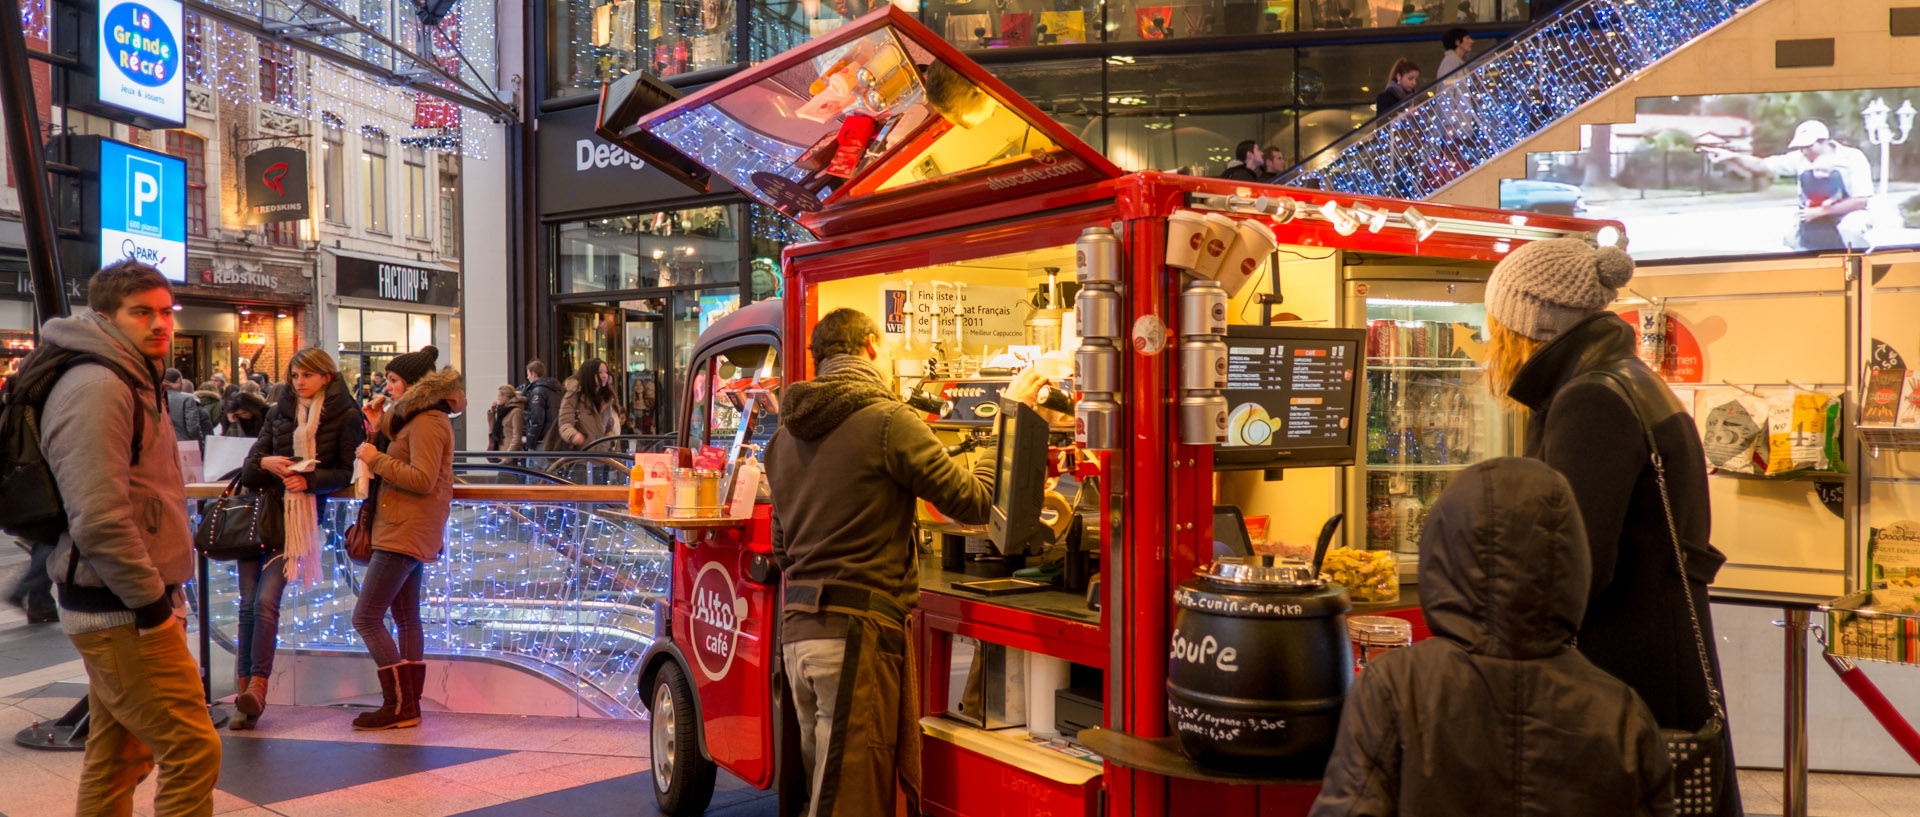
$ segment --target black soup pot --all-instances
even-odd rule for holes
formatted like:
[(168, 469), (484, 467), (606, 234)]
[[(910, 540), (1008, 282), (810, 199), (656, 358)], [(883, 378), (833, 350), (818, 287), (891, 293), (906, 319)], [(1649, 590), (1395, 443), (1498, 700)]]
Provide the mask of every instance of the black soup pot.
[(1200, 763), (1227, 768), (1264, 767), (1279, 761), (1323, 761), (1335, 741), (1341, 710), (1353, 677), (1353, 660), (1345, 620), (1352, 603), (1344, 587), (1320, 581), (1312, 565), (1282, 562), (1271, 556), (1223, 557), (1200, 569), (1175, 591), (1177, 610), (1172, 634), (1167, 688), (1170, 727), (1188, 755)]

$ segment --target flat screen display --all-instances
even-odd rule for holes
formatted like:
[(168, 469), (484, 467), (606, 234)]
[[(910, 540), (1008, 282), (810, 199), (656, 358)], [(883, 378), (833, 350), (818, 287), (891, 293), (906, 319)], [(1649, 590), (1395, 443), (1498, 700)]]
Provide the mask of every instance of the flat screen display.
[(1228, 442), (1216, 448), (1216, 467), (1272, 468), (1305, 465), (1351, 464), (1356, 449), (1358, 384), (1363, 382), (1364, 330), (1263, 327), (1231, 327), (1225, 340), (1228, 347), (1228, 387), (1224, 393), (1229, 407)]
[(1500, 208), (1621, 221), (1626, 227), (1629, 254), (1641, 261), (1827, 252), (1920, 246), (1920, 138), (1909, 138), (1920, 104), (1920, 87), (1857, 90), (1647, 97), (1636, 101), (1634, 122), (1582, 127), (1582, 151), (1529, 153), (1526, 178), (1501, 182)]

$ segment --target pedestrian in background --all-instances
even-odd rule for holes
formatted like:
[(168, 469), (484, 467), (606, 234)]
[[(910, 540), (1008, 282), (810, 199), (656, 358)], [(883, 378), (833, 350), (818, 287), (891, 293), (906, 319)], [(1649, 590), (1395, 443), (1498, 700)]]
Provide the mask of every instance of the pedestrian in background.
[(1442, 40), (1444, 52), (1436, 72), (1436, 79), (1443, 79), (1470, 60), (1474, 39), (1466, 29), (1455, 27), (1444, 33)]
[(489, 451), (515, 451), (524, 450), (527, 400), (513, 386), (503, 384), (498, 388), (496, 400), (488, 407)]
[(184, 381), (180, 371), (169, 367), (164, 376), (168, 413), (178, 441), (188, 441), (199, 442), (212, 433), (213, 421), (201, 407), (199, 400), (193, 395), (191, 383)]
[(1417, 64), (1407, 58), (1399, 58), (1392, 67), (1387, 78), (1388, 86), (1376, 97), (1376, 117), (1384, 116), (1413, 96), (1415, 89), (1419, 86), (1420, 69)]
[(620, 434), (621, 412), (612, 374), (600, 359), (590, 358), (582, 364), (569, 381), (576, 385), (569, 386), (562, 400), (557, 419), (561, 438), (569, 450), (584, 450), (588, 444), (603, 437)]
[(527, 381), (520, 387), (520, 392), (526, 399), (526, 425), (523, 436), (523, 450), (547, 450), (557, 438), (557, 415), (563, 392), (560, 381), (548, 376), (547, 364), (537, 359), (529, 361), (526, 367)]
[(283, 516), (279, 538), (266, 542), (260, 554), (237, 562), (240, 595), (236, 642), (236, 713), (229, 725), (235, 731), (251, 729), (264, 712), (276, 649), (282, 595), (290, 580), (308, 584), (320, 577), (322, 533), (317, 524), (327, 496), (351, 485), (356, 448), (367, 439), (364, 419), (348, 392), (334, 360), (322, 349), (308, 348), (294, 355), (284, 384), (288, 392), (266, 413), (261, 432), (243, 464), (241, 483), (272, 495)]
[[(355, 628), (376, 664), (382, 693), (382, 707), (354, 718), (353, 729), (367, 731), (418, 726), (420, 697), (425, 682), (424, 635), (420, 621), (420, 593), (424, 564), (437, 561), (444, 550), (445, 530), (452, 500), (454, 437), (449, 416), (465, 410), (464, 377), (454, 368), (435, 370), (438, 350), (428, 345), (418, 351), (396, 356), (386, 366), (387, 398), (378, 411), (376, 442), (360, 444), (355, 455), (379, 481), (371, 540), (373, 551), (352, 616)], [(391, 613), (398, 636), (388, 630), (384, 620)]]
[[(1525, 455), (1544, 461), (1567, 478), (1581, 511), (1591, 562), (1591, 588), (1576, 644), (1596, 666), (1625, 681), (1647, 704), (1661, 728), (1694, 732), (1723, 711), (1719, 684), (1709, 684), (1703, 662), (1720, 678), (1707, 589), (1726, 557), (1711, 544), (1711, 512), (1703, 450), (1693, 420), (1662, 379), (1637, 356), (1635, 330), (1607, 308), (1634, 274), (1633, 262), (1620, 248), (1596, 248), (1579, 239), (1556, 239), (1525, 244), (1497, 264), (1486, 287), (1490, 342), (1488, 369), (1495, 389), (1529, 411)], [(1729, 734), (1722, 733), (1727, 751), (1718, 814), (1742, 815)]]
[(128, 260), (94, 273), (87, 293), (91, 314), (48, 320), (36, 356), (58, 349), (92, 356), (60, 374), (42, 409), (41, 448), (52, 470), (68, 520), (47, 569), (57, 578), (62, 627), (79, 653), (88, 675), (89, 729), (75, 812), (83, 817), (132, 815), (134, 790), (158, 762), (159, 774), (153, 812), (157, 815), (211, 815), (222, 747), (207, 711), (198, 664), (186, 642), (186, 601), (179, 587), (195, 575), (192, 539), (174, 430), (165, 417), (159, 364), (170, 352), (175, 317), (170, 283), (156, 268)]
[(237, 392), (225, 407), (225, 424), (223, 432), (226, 436), (245, 437), (257, 437), (267, 412), (270, 406), (258, 383), (250, 379), (239, 383)]
[(1245, 140), (1236, 146), (1234, 159), (1229, 162), (1220, 178), (1230, 180), (1250, 182), (1260, 182), (1269, 178), (1265, 172), (1264, 153), (1255, 140)]

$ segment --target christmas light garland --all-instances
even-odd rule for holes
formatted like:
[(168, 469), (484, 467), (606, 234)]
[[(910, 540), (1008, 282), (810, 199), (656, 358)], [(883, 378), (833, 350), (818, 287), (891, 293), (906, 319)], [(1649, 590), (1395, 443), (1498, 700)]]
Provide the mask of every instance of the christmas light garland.
[(1279, 184), (1413, 200), (1424, 200), (1483, 162), (1515, 146), (1752, 5), (1756, 0), (1596, 0), (1558, 12), (1546, 26), (1503, 46), (1503, 51), (1470, 67), (1391, 114), (1342, 149), (1312, 159), (1281, 177)]

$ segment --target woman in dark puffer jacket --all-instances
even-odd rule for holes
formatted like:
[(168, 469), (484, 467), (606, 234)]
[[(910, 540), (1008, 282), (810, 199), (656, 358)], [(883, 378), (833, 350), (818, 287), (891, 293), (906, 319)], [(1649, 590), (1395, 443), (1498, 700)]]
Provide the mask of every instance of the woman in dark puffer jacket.
[(276, 647), (281, 597), (290, 579), (308, 580), (318, 575), (323, 535), (318, 528), (319, 512), (327, 495), (347, 487), (352, 479), (355, 449), (366, 439), (364, 418), (349, 395), (333, 358), (316, 347), (296, 353), (288, 370), (288, 387), (281, 401), (265, 412), (258, 437), (242, 468), (242, 484), (279, 495), (284, 521), (280, 542), (270, 542), (258, 557), (238, 561), (241, 594), (236, 651), (237, 714), (229, 724), (233, 730), (251, 729), (264, 710)]

